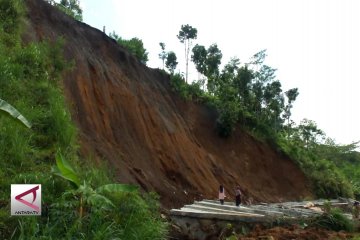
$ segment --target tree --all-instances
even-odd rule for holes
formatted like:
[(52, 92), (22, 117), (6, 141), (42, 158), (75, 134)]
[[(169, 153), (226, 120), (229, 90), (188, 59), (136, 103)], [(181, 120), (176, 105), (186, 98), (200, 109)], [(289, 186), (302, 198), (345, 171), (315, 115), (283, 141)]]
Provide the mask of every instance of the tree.
[(173, 74), (175, 70), (178, 63), (177, 60), (176, 54), (172, 51), (171, 51), (167, 53), (166, 64), (165, 62), (166, 66), (167, 67), (171, 74)]
[(206, 61), (205, 61), (207, 69), (206, 68), (206, 73), (207, 77), (218, 77), (219, 73), (219, 67), (221, 63), (222, 56), (222, 52), (221, 51), (218, 47), (217, 44), (213, 44), (208, 48), (207, 52)]
[(165, 43), (161, 42), (159, 44), (161, 48), (162, 51), (161, 52), (159, 55), (159, 58), (162, 60), (163, 64), (163, 70), (165, 65), (165, 61), (167, 57), (167, 53), (165, 51)]
[(177, 36), (181, 43), (184, 43), (185, 51), (186, 70), (186, 76), (185, 80), (187, 84), (188, 78), (188, 64), (189, 54), (190, 48), (192, 44), (192, 40), (197, 38), (197, 29), (187, 24), (186, 25), (182, 25), (178, 35)]
[(237, 74), (233, 81), (235, 86), (236, 86), (240, 99), (240, 101), (244, 106), (248, 107), (250, 102), (250, 92), (252, 80), (254, 77), (253, 71), (248, 68), (249, 67), (245, 65), (240, 68), (237, 72)]
[(266, 85), (264, 92), (264, 97), (266, 108), (266, 112), (265, 119), (267, 120), (269, 125), (273, 125), (273, 128), (275, 131), (279, 130), (282, 126), (283, 121), (280, 116), (283, 108), (284, 106), (284, 98), (282, 94), (281, 83), (278, 81), (274, 81)]
[(297, 129), (300, 139), (304, 142), (304, 146), (308, 149), (313, 146), (319, 142), (319, 138), (323, 139), (325, 137), (325, 133), (320, 129), (319, 129), (317, 125), (314, 121), (306, 119), (303, 119), (300, 123)]
[(254, 78), (255, 76), (256, 81), (261, 81), (259, 82), (265, 83), (273, 81), (276, 77), (275, 73), (277, 69), (275, 69), (267, 65), (261, 65), (259, 70), (255, 72)]
[(208, 48), (205, 62), (206, 66), (206, 71), (205, 75), (207, 76), (208, 80), (208, 88), (209, 92), (214, 93), (215, 90), (218, 85), (219, 73), (219, 65), (221, 64), (222, 54), (220, 50), (217, 45), (218, 44), (213, 44)]
[(193, 62), (194, 62), (195, 66), (199, 73), (204, 74), (208, 79), (208, 90), (212, 93), (214, 93), (219, 77), (219, 66), (221, 63), (222, 54), (220, 50), (217, 45), (218, 44), (212, 44), (207, 50), (204, 46), (196, 44), (192, 50), (193, 53), (191, 57)]
[(110, 37), (117, 41), (117, 43), (120, 38), (120, 36), (114, 31), (109, 33), (109, 37)]
[(264, 49), (258, 52), (259, 53), (254, 54), (250, 62), (250, 64), (257, 65), (262, 65), (267, 55), (266, 53), (266, 49)]
[(126, 48), (134, 55), (143, 63), (144, 63), (145, 65), (148, 60), (148, 53), (144, 47), (144, 45), (141, 39), (134, 37), (129, 40), (125, 40), (121, 39), (118, 41), (120, 45), (122, 45)]
[(222, 137), (229, 137), (235, 129), (236, 124), (239, 119), (239, 115), (241, 110), (241, 105), (239, 102), (239, 98), (237, 97), (237, 93), (236, 89), (232, 86), (231, 82), (221, 82), (219, 85), (219, 89), (216, 93), (218, 98), (217, 107), (219, 115), (216, 121), (216, 125), (217, 133)]
[(75, 19), (79, 21), (82, 21), (83, 19), (82, 14), (82, 10), (80, 6), (79, 0), (61, 0), (59, 4), (56, 4), (57, 7), (61, 10), (67, 14), (71, 16)]
[(193, 48), (192, 51), (193, 53), (191, 57), (192, 61), (193, 61), (198, 72), (205, 75), (206, 71), (206, 63), (207, 51), (205, 47), (201, 45), (196, 44)]
[(239, 68), (240, 62), (239, 58), (235, 57), (231, 58), (230, 60), (224, 67), (222, 74), (225, 74), (233, 76), (235, 75)]
[(285, 107), (283, 117), (287, 120), (288, 136), (289, 138), (290, 122), (291, 110), (293, 106), (292, 104), (296, 99), (299, 93), (297, 88), (293, 88), (285, 92), (285, 94), (287, 97), (287, 104)]
[(129, 40), (123, 39), (115, 33), (115, 31), (111, 32), (108, 36), (116, 40), (118, 44), (119, 44), (125, 48), (139, 60), (143, 63), (144, 63), (145, 65), (148, 60), (148, 53), (146, 49), (144, 47), (142, 40), (136, 37), (132, 38)]

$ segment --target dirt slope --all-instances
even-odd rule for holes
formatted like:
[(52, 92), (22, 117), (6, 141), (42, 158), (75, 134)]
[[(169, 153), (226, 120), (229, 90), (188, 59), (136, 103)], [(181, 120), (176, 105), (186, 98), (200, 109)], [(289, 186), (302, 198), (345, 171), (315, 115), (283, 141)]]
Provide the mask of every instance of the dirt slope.
[(139, 184), (145, 191), (154, 190), (160, 194), (164, 207), (177, 207), (196, 198), (216, 198), (219, 182), (224, 184), (229, 196), (233, 196), (233, 187), (239, 184), (247, 195), (258, 201), (273, 201), (297, 199), (311, 196), (303, 173), (286, 157), (279, 155), (268, 146), (256, 140), (244, 132), (237, 131), (231, 139), (220, 139), (214, 133), (214, 113), (205, 107), (194, 103), (184, 102), (171, 91), (168, 77), (157, 70), (147, 68), (102, 32), (83, 23), (77, 22), (40, 0), (25, 0), (28, 7), (28, 27), (24, 37), (24, 41), (49, 39), (53, 40), (62, 36), (65, 40), (65, 55), (68, 60), (73, 59), (76, 67), (64, 77), (65, 92), (75, 120), (80, 130), (81, 145), (84, 154), (108, 161), (115, 171), (119, 181)]

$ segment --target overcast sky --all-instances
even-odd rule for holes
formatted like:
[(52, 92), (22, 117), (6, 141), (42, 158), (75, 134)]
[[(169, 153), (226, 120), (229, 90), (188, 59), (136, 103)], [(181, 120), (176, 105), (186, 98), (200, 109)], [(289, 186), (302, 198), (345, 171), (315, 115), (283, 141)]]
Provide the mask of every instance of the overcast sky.
[[(304, 118), (314, 120), (320, 129), (324, 130), (328, 137), (335, 139), (337, 144), (345, 144), (360, 140), (360, 12), (360, 0), (354, 0), (206, 0), (101, 0), (80, 0), (83, 11), (84, 22), (102, 31), (104, 25), (107, 33), (114, 30), (117, 34), (126, 39), (137, 37), (143, 40), (145, 47), (149, 53), (149, 61), (147, 65), (155, 68), (163, 66), (158, 57), (160, 51), (159, 42), (165, 42), (167, 51), (171, 50), (176, 53), (179, 61), (178, 70), (185, 71), (184, 56), (184, 47), (176, 37), (182, 24), (189, 24), (198, 29), (198, 37), (194, 44), (198, 43), (207, 47), (213, 43), (217, 43), (223, 54), (223, 64), (236, 55), (242, 63), (247, 62), (252, 55), (263, 49), (267, 49), (268, 56), (265, 63), (277, 69), (277, 76), (283, 87), (283, 91), (297, 87), (300, 93), (294, 105), (292, 120), (298, 123)], [(189, 75), (189, 79), (197, 79), (197, 73), (193, 70)]]

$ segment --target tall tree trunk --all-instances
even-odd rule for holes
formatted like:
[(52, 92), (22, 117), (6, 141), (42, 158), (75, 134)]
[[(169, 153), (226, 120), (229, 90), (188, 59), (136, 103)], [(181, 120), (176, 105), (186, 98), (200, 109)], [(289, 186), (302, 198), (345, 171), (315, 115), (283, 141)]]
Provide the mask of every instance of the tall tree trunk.
[(187, 42), (185, 39), (184, 43), (185, 49), (185, 55), (186, 67), (186, 71), (185, 80), (187, 84), (187, 77), (188, 77), (187, 73), (188, 75), (187, 70), (187, 49), (186, 42)]

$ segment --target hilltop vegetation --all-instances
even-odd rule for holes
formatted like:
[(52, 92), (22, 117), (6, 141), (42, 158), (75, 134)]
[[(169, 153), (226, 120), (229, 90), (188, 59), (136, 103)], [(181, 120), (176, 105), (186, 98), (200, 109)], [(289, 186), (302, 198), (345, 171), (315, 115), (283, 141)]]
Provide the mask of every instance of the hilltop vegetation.
[[(197, 44), (192, 48), (192, 43), (197, 37), (197, 29), (187, 25), (182, 25), (178, 37), (181, 43), (185, 43), (186, 51), (185, 59), (187, 67), (190, 49), (192, 50), (191, 58), (199, 74), (200, 78), (188, 84), (186, 68), (185, 78), (180, 74), (174, 74), (177, 62), (173, 68), (169, 68), (173, 89), (177, 92), (186, 100), (199, 101), (217, 110), (216, 129), (218, 135), (225, 138), (230, 137), (237, 127), (245, 129), (261, 140), (266, 142), (281, 152), (289, 156), (297, 163), (312, 182), (313, 190), (319, 198), (353, 197), (359, 198), (360, 174), (360, 153), (356, 151), (359, 142), (343, 145), (338, 145), (319, 128), (314, 121), (305, 119), (297, 126), (291, 119), (291, 111), (299, 93), (296, 87), (283, 92), (281, 83), (276, 77), (276, 69), (265, 64), (266, 50), (259, 51), (247, 62), (241, 64), (239, 59), (234, 57), (221, 69), (222, 52), (215, 43), (208, 47)], [(164, 61), (173, 52), (165, 53), (165, 43), (160, 43), (162, 50), (158, 57)]]
[[(156, 194), (151, 193), (142, 197), (138, 191), (128, 191), (120, 185), (114, 185), (114, 177), (107, 166), (97, 164), (90, 159), (84, 159), (78, 156), (79, 145), (76, 128), (72, 121), (63, 93), (62, 74), (74, 67), (74, 63), (64, 60), (63, 49), (64, 40), (35, 42), (24, 45), (21, 40), (21, 34), (25, 27), (24, 22), (25, 7), (23, 0), (0, 0), (0, 97), (18, 109), (33, 124), (30, 130), (4, 113), (0, 114), (0, 200), (0, 239), (58, 239), (60, 235), (65, 238), (88, 239), (143, 239), (147, 238), (156, 239), (165, 238), (167, 225), (160, 219)], [(23, 183), (42, 184), (42, 217), (10, 217), (10, 185)], [(62, 172), (54, 172), (55, 160), (57, 154), (57, 166), (67, 166), (73, 170), (72, 178), (68, 181), (58, 176)], [(78, 179), (77, 184), (73, 184), (74, 179)]]
[[(114, 185), (115, 177), (112, 171), (113, 167), (79, 155), (79, 130), (74, 126), (64, 94), (63, 74), (75, 68), (75, 63), (63, 58), (64, 39), (51, 40), (23, 45), (20, 36), (25, 27), (25, 8), (22, 0), (0, 0), (0, 97), (16, 107), (32, 124), (31, 130), (4, 114), (0, 114), (0, 168), (5, 171), (0, 171), (0, 239), (56, 239), (60, 236), (79, 239), (162, 239), (166, 237), (167, 225), (160, 217), (158, 197), (155, 193), (141, 194), (130, 186)], [(216, 110), (217, 116), (213, 119), (217, 134), (224, 138), (232, 138), (236, 128), (241, 128), (274, 147), (281, 154), (286, 154), (292, 157), (313, 182), (314, 191), (321, 197), (351, 196), (359, 194), (360, 179), (359, 168), (360, 162), (355, 143), (345, 146), (339, 146), (330, 141), (320, 140), (324, 135), (312, 121), (305, 121), (297, 127), (290, 120), (292, 104), (298, 93), (296, 88), (283, 92), (280, 83), (276, 78), (274, 69), (264, 64), (265, 51), (258, 52), (249, 63), (241, 64), (235, 57), (220, 70), (222, 54), (216, 43), (207, 48), (197, 44), (192, 50), (192, 59), (203, 77), (191, 83), (187, 83), (183, 76), (175, 73), (177, 62), (176, 54), (171, 51), (166, 54), (164, 43), (161, 57), (171, 73), (171, 85), (184, 99), (201, 102)], [(43, 215), (39, 217), (10, 217), (9, 186), (14, 183), (41, 183), (43, 191)], [(167, 156), (167, 149), (153, 145), (169, 179), (160, 179), (161, 184), (170, 186), (175, 199), (179, 198), (175, 183), (184, 183), (192, 190), (189, 182), (176, 171), (177, 161), (189, 168), (179, 152), (176, 161)], [(147, 53), (140, 39), (129, 42), (128, 50), (146, 64)], [(161, 128), (168, 135), (184, 131), (167, 120), (165, 113), (171, 116), (176, 115), (161, 106), (167, 129)], [(193, 28), (185, 27), (180, 31), (191, 30), (192, 34), (179, 33), (179, 40), (190, 45), (188, 37), (195, 37)], [(136, 96), (129, 94), (117, 95), (124, 103), (126, 97), (138, 108), (143, 102), (136, 102)], [(221, 167), (198, 173), (221, 174)], [(147, 172), (139, 168), (133, 168), (145, 181)], [(150, 114), (145, 119), (149, 122), (162, 121)], [(132, 121), (138, 115), (121, 112)], [(96, 73), (96, 63), (89, 61), (90, 68)], [(102, 92), (97, 87), (95, 98), (101, 98)], [(61, 169), (71, 173), (71, 177), (65, 178)], [(145, 70), (155, 76), (163, 76), (158, 72)], [(124, 60), (122, 68), (132, 65)], [(127, 79), (122, 79), (123, 84), (120, 88), (125, 88)], [(167, 169), (167, 159), (174, 169)], [(106, 71), (98, 71), (109, 79)], [(203, 170), (199, 160), (197, 170)], [(211, 161), (216, 158), (207, 153)], [(177, 135), (173, 139), (187, 137)], [(181, 194), (189, 194), (181, 188)], [(156, 88), (166, 91), (158, 84)], [(155, 102), (148, 101), (146, 107)], [(144, 91), (139, 84), (135, 86)], [(190, 49), (186, 55), (190, 58)], [(121, 153), (115, 158), (122, 158)], [(154, 107), (153, 112), (159, 111)]]
[[(159, 57), (163, 63), (163, 70), (165, 64), (171, 76), (171, 83), (173, 87), (184, 99), (202, 102), (217, 110), (218, 115), (215, 121), (217, 134), (222, 137), (229, 137), (237, 126), (245, 129), (258, 138), (267, 142), (278, 150), (290, 156), (301, 168), (312, 181), (313, 190), (320, 198), (347, 197), (360, 197), (360, 153), (356, 151), (359, 142), (351, 143), (347, 145), (338, 145), (319, 128), (314, 121), (305, 119), (297, 126), (291, 119), (291, 111), (299, 93), (296, 87), (283, 92), (281, 83), (276, 77), (276, 69), (265, 64), (266, 50), (262, 50), (254, 55), (249, 61), (241, 64), (240, 59), (233, 57), (221, 70), (222, 53), (216, 43), (207, 48), (200, 44), (193, 45), (199, 30), (187, 24), (182, 26), (177, 37), (185, 47), (185, 59), (186, 63), (185, 76), (174, 73), (178, 63), (176, 55), (173, 51), (165, 52), (165, 43), (160, 43), (161, 50)], [(109, 35), (127, 49), (142, 62), (146, 64), (148, 60), (148, 54), (141, 39), (135, 38), (128, 40), (123, 39), (113, 32)], [(75, 18), (82, 13), (78, 1), (62, 1), (62, 7), (68, 6), (65, 12)], [(188, 82), (188, 59), (192, 60), (199, 74), (199, 78)]]

